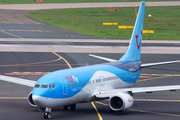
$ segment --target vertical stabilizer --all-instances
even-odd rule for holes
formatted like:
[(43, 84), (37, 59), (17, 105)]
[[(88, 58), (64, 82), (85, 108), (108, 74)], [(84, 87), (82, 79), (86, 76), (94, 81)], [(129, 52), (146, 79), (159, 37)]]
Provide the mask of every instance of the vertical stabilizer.
[(144, 15), (145, 7), (145, 3), (146, 2), (142, 1), (140, 6), (137, 18), (135, 24), (134, 29), (132, 34), (130, 43), (127, 51), (122, 57), (119, 61), (139, 61), (140, 59), (141, 51), (142, 37), (143, 29)]

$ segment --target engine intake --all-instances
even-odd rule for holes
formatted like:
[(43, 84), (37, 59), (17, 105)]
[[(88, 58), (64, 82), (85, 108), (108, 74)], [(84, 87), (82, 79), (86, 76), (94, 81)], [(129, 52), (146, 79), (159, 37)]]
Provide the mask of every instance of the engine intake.
[(32, 91), (31, 91), (28, 96), (27, 100), (30, 106), (34, 107), (38, 107), (37, 106), (34, 102), (32, 98)]
[(121, 93), (113, 95), (110, 97), (109, 103), (109, 107), (110, 105), (111, 110), (115, 111), (119, 111), (124, 110), (130, 108), (133, 104), (134, 100), (133, 100), (132, 96), (127, 93)]

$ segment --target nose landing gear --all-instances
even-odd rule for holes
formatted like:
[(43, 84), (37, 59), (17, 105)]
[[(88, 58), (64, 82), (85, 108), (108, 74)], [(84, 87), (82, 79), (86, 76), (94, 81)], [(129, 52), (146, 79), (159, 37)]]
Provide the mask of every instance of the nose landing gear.
[(46, 108), (44, 115), (44, 119), (51, 119), (52, 117), (51, 112), (51, 108)]
[[(51, 119), (52, 117), (51, 112), (51, 108), (46, 108), (44, 114), (44, 119)], [(64, 110), (68, 110), (69, 106), (71, 110), (75, 110), (76, 108), (76, 104), (71, 104), (73, 105), (63, 106)]]

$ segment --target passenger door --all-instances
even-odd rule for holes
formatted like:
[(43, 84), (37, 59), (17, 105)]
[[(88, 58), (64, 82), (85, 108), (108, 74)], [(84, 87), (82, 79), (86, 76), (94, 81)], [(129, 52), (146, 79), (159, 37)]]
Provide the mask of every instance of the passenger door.
[(100, 86), (104, 86), (105, 85), (105, 81), (103, 80), (106, 79), (102, 76), (99, 76), (100, 80), (101, 78)]
[(66, 81), (61, 77), (59, 79), (62, 85), (63, 91), (63, 95), (67, 95), (68, 91), (68, 89)]

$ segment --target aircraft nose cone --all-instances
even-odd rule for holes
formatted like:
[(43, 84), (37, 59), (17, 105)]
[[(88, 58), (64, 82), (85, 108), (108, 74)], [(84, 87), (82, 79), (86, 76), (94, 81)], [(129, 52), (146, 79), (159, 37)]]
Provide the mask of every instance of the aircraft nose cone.
[(43, 101), (41, 97), (36, 95), (33, 95), (32, 98), (35, 104), (40, 107), (46, 107), (43, 105)]
[(39, 97), (37, 95), (33, 95), (32, 98), (35, 104), (38, 105), (39, 101)]
[(41, 108), (46, 107), (52, 108), (53, 107), (57, 107), (57, 105), (55, 101), (53, 100), (48, 99), (50, 98), (45, 98), (37, 95), (33, 95), (32, 98), (34, 102), (38, 107), (43, 107)]

